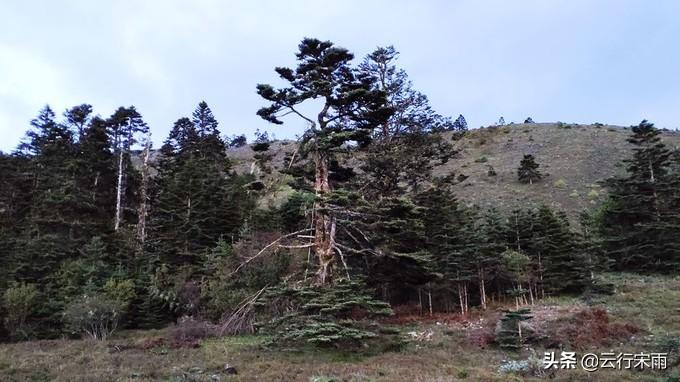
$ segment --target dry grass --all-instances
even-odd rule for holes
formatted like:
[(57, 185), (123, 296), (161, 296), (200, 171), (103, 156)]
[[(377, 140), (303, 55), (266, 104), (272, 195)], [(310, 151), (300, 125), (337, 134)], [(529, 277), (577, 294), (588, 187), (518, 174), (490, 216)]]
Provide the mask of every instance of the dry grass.
[[(488, 336), (498, 317), (500, 306), (486, 313), (476, 312), (466, 319), (449, 315), (439, 315), (429, 320), (406, 320), (400, 328), (406, 345), (401, 350), (373, 355), (375, 349), (365, 349), (361, 353), (308, 349), (297, 351), (268, 350), (262, 347), (267, 338), (252, 336), (203, 339), (198, 348), (175, 348), (157, 339), (169, 336), (165, 331), (125, 332), (106, 342), (64, 340), (27, 342), (0, 345), (0, 381), (305, 381), (542, 381), (549, 377), (525, 377), (499, 373), (498, 368), (505, 359), (525, 359), (532, 354), (527, 348), (518, 354), (507, 353), (484, 341), (477, 342), (478, 336)], [(678, 310), (680, 302), (680, 277), (651, 277), (632, 275), (605, 275), (606, 279), (616, 285), (617, 293), (597, 301), (608, 308), (606, 327), (616, 328), (618, 324), (633, 323), (653, 333), (667, 333), (679, 330)], [(569, 323), (568, 317), (577, 316), (585, 328), (591, 316), (602, 318), (603, 312), (595, 313), (583, 303), (574, 299), (548, 300), (533, 308), (535, 318), (530, 324), (537, 328), (548, 327), (555, 322)], [(665, 381), (663, 374), (606, 370), (593, 373), (560, 370), (551, 377), (556, 381)], [(658, 344), (647, 335), (634, 339), (619, 339), (605, 348), (587, 348), (591, 352), (619, 351), (636, 352), (658, 350)], [(222, 372), (226, 363), (236, 367), (239, 375), (228, 375)], [(540, 358), (544, 350), (535, 344), (533, 351)], [(432, 334), (415, 337), (408, 332)], [(600, 331), (602, 322), (596, 324), (595, 328)]]

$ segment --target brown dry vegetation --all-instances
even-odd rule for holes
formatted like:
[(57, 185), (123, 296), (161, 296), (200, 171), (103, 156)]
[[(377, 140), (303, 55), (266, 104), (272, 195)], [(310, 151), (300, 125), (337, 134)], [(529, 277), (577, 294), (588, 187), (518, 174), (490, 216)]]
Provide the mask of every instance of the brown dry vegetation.
[[(382, 353), (369, 348), (359, 353), (345, 353), (332, 350), (308, 350), (296, 351), (269, 350), (261, 346), (266, 338), (251, 336), (200, 339), (198, 347), (174, 347), (166, 340), (173, 337), (172, 330), (122, 333), (107, 341), (65, 340), (26, 342), (0, 345), (0, 381), (7, 381), (330, 381), (537, 381), (550, 379), (558, 381), (665, 381), (664, 374), (607, 370), (590, 373), (579, 371), (558, 371), (552, 375), (534, 377), (498, 373), (498, 368), (504, 360), (529, 358), (532, 354), (527, 348), (518, 354), (504, 352), (488, 341), (503, 308), (497, 305), (486, 313), (474, 312), (467, 318), (451, 315), (441, 315), (416, 321), (405, 319), (399, 327), (404, 344), (400, 349)], [(680, 327), (677, 320), (680, 278), (630, 275), (605, 275), (606, 279), (616, 285), (616, 295), (601, 297), (594, 308), (577, 299), (548, 300), (532, 308), (534, 318), (527, 323), (535, 332), (564, 342), (577, 341), (582, 349), (592, 352), (621, 352), (660, 351), (662, 333), (665, 338), (680, 335)], [(225, 362), (236, 367), (239, 375), (228, 375), (222, 372)], [(532, 345), (535, 356), (542, 358), (543, 344)], [(656, 334), (635, 333), (637, 326)], [(680, 372), (676, 364), (674, 372)]]

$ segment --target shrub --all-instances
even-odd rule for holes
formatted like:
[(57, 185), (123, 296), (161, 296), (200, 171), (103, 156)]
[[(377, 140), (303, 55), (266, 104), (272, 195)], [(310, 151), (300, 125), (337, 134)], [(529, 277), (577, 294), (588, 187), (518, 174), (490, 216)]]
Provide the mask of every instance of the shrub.
[(496, 332), (496, 341), (499, 345), (502, 348), (510, 350), (518, 350), (526, 340), (529, 333), (527, 333), (528, 328), (526, 328), (521, 322), (531, 319), (530, 310), (527, 308), (523, 308), (515, 311), (506, 311), (504, 317), (498, 322)]
[(27, 339), (30, 335), (32, 330), (28, 322), (29, 317), (34, 310), (35, 303), (38, 296), (37, 288), (32, 284), (26, 284), (22, 283), (13, 285), (5, 291), (3, 298), (4, 307), (6, 312), (6, 316), (4, 322), (6, 328), (13, 339)]
[(525, 377), (541, 377), (545, 375), (545, 371), (542, 360), (532, 354), (530, 357), (525, 360), (513, 360), (503, 361), (498, 370), (501, 374), (516, 374)]
[(85, 295), (77, 299), (68, 305), (63, 313), (63, 319), (69, 329), (74, 333), (83, 333), (96, 340), (104, 340), (116, 330), (124, 311), (124, 306), (118, 301), (109, 298), (103, 294), (95, 294), (91, 296)]
[(595, 308), (585, 309), (576, 313), (570, 317), (565, 317), (554, 321), (547, 328), (545, 335), (545, 346), (555, 348), (561, 347), (578, 350), (590, 349), (599, 346), (605, 346), (615, 342), (627, 340), (633, 335), (641, 331), (639, 328), (631, 324), (625, 323), (610, 322), (609, 316), (606, 310), (600, 307), (593, 307)]
[(107, 281), (103, 287), (103, 291), (107, 298), (118, 302), (123, 308), (127, 308), (130, 302), (136, 297), (135, 286), (134, 282), (131, 280), (117, 280), (112, 278)]
[(557, 179), (553, 184), (554, 187), (558, 188), (562, 188), (566, 187), (567, 184), (565, 180), (563, 179)]
[(350, 347), (357, 346), (366, 340), (378, 337), (379, 327), (367, 320), (376, 317), (393, 315), (389, 304), (375, 299), (367, 293), (364, 282), (341, 280), (334, 285), (328, 286), (290, 286), (286, 285), (268, 290), (258, 302), (259, 307), (267, 309), (269, 314), (274, 318), (259, 325), (263, 330), (274, 334), (272, 344), (283, 345), (301, 345), (306, 343), (321, 346), (333, 345)]
[(206, 321), (196, 319), (192, 317), (185, 316), (180, 319), (177, 325), (171, 328), (168, 333), (168, 338), (171, 346), (175, 348), (190, 347), (198, 347), (200, 340), (216, 336), (218, 332), (218, 327)]
[(592, 189), (588, 192), (587, 196), (592, 199), (598, 198), (599, 197), (599, 193), (598, 190), (594, 189)]

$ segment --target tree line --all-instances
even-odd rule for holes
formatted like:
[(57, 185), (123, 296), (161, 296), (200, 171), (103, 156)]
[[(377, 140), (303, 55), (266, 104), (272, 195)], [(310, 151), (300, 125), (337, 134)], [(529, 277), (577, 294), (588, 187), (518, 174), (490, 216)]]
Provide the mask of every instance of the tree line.
[[(257, 84), (257, 92), (267, 104), (256, 113), (276, 126), (288, 118), (302, 119), (308, 126), (285, 161), (281, 174), (289, 190), (286, 200), (276, 206), (261, 202), (267, 198), (266, 173), (236, 174), (226, 150), (246, 144), (244, 136), (224, 138), (208, 103), (200, 102), (191, 116), (177, 119), (160, 149), (152, 149), (149, 129), (136, 107), (121, 107), (106, 119), (96, 115), (87, 103), (67, 110), (60, 119), (48, 106), (39, 112), (24, 140), (13, 153), (0, 155), (0, 260), (5, 271), (0, 277), (4, 337), (17, 339), (83, 334), (102, 339), (118, 326), (133, 328), (160, 327), (185, 315), (228, 324), (227, 332), (270, 330), (288, 339), (324, 343), (371, 338), (375, 332), (360, 324), (363, 318), (387, 314), (396, 305), (413, 306), (423, 314), (446, 311), (464, 313), (498, 303), (523, 307), (550, 295), (575, 294), (596, 290), (595, 273), (609, 269), (656, 272), (677, 270), (680, 246), (677, 240), (680, 155), (663, 146), (653, 125), (643, 122), (632, 130), (633, 157), (627, 161), (627, 175), (607, 181), (610, 197), (601, 208), (585, 213), (576, 226), (561, 212), (546, 206), (531, 206), (506, 213), (463, 204), (455, 197), (456, 176), (434, 177), (433, 166), (457, 158), (454, 143), (467, 133), (464, 116), (454, 119), (435, 113), (425, 95), (415, 90), (405, 71), (397, 67), (398, 53), (393, 47), (378, 48), (355, 66), (353, 53), (326, 41), (305, 38), (298, 47), (296, 68), (275, 68), (285, 87)], [(525, 156), (518, 171), (519, 181), (530, 187), (541, 178), (533, 157)], [(258, 166), (266, 170), (271, 142), (265, 132), (251, 145)], [(300, 106), (314, 99), (319, 110), (307, 115)]]

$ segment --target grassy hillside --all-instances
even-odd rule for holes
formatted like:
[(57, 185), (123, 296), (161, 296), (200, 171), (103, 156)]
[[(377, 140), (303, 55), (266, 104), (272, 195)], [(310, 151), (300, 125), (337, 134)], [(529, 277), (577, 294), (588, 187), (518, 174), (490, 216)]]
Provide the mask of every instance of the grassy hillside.
[[(460, 153), (456, 158), (435, 168), (435, 175), (463, 174), (469, 178), (456, 186), (456, 193), (465, 202), (491, 206), (504, 210), (533, 203), (544, 203), (552, 207), (564, 210), (571, 218), (575, 218), (579, 212), (600, 202), (607, 192), (598, 183), (625, 170), (620, 161), (631, 155), (631, 145), (625, 141), (631, 133), (629, 128), (606, 125), (582, 125), (555, 123), (536, 123), (532, 124), (518, 124), (472, 130), (459, 141), (454, 142)], [(270, 149), (272, 173), (264, 176), (273, 200), (280, 200), (287, 190), (277, 171), (287, 165), (284, 158), (295, 151), (296, 143), (289, 141), (273, 142)], [(533, 185), (526, 185), (518, 183), (516, 171), (523, 154), (533, 154), (540, 165), (540, 171), (547, 175), (542, 181)], [(253, 152), (248, 146), (229, 150), (228, 154), (239, 173), (262, 172), (254, 165)], [(662, 139), (671, 148), (680, 147), (680, 134), (676, 132), (662, 132)], [(497, 176), (488, 176), (489, 165), (493, 168)], [(451, 139), (451, 133), (445, 133), (446, 139)]]

